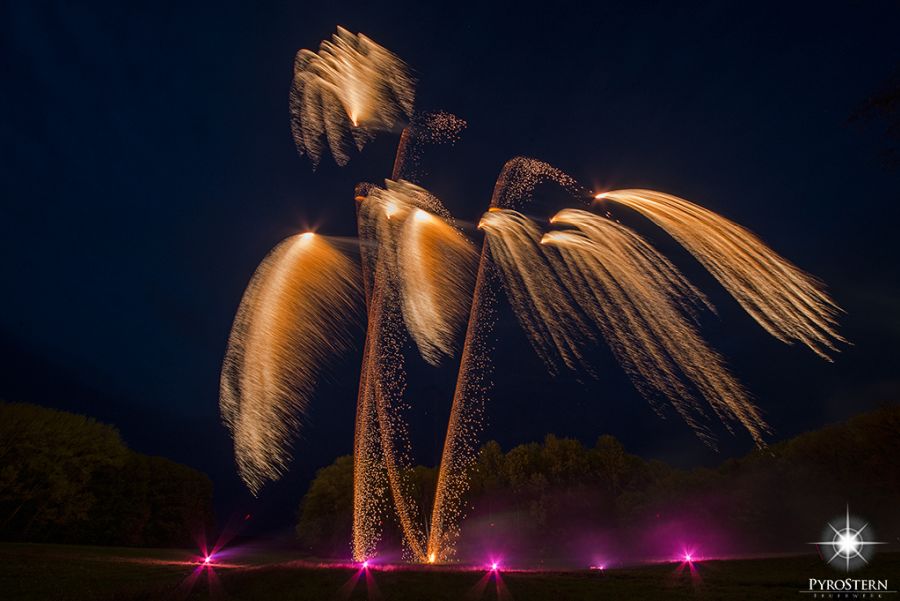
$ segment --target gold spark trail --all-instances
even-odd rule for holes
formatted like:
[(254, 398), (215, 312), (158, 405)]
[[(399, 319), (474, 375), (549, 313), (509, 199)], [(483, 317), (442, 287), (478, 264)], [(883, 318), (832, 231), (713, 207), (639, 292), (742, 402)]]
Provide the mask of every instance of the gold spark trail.
[[(705, 404), (727, 425), (738, 421), (761, 446), (767, 426), (739, 382), (730, 374), (723, 359), (701, 339), (697, 325), (698, 309), (713, 307), (678, 269), (631, 229), (587, 211), (566, 208), (550, 221), (566, 228), (545, 233), (520, 211), (542, 183), (552, 183), (577, 200), (592, 197), (571, 177), (544, 162), (521, 157), (506, 162), (495, 183), (489, 209), (478, 225), (486, 233), (475, 270), (475, 251), (439, 200), (421, 187), (423, 150), (430, 144), (454, 144), (466, 122), (446, 112), (414, 113), (415, 83), (405, 62), (367, 37), (340, 28), (314, 52), (302, 49), (296, 54), (290, 97), (291, 126), (296, 148), (317, 166), (326, 147), (340, 166), (348, 163), (352, 143), (359, 150), (380, 131), (401, 131), (391, 178), (383, 187), (360, 183), (356, 191), (362, 285), (368, 318), (358, 393), (354, 440), (352, 557), (360, 562), (374, 557), (386, 518), (397, 515), (407, 557), (423, 563), (453, 560), (491, 376), (490, 341), (496, 317), (496, 289), (503, 285), (514, 312), (536, 352), (553, 374), (564, 368), (592, 371), (583, 349), (602, 335), (636, 386), (658, 411), (667, 400), (703, 439), (711, 440)], [(220, 411), (233, 436), (239, 473), (255, 495), (266, 481), (278, 478), (290, 459), (290, 447), (318, 379), (331, 358), (348, 347), (360, 289), (358, 269), (329, 240), (308, 232), (283, 241), (259, 264), (240, 303), (229, 340), (220, 383)], [(839, 310), (818, 281), (781, 257), (745, 228), (687, 200), (659, 192), (635, 189), (608, 192), (594, 196), (634, 209), (658, 225), (692, 253), (766, 331), (787, 344), (799, 341), (826, 359), (844, 339), (836, 332)], [(430, 519), (416, 501), (410, 474), (413, 465), (406, 413), (404, 345), (411, 339), (425, 361), (435, 366), (455, 352), (458, 332), (468, 317)]]
[(834, 342), (847, 342), (836, 332), (836, 316), (841, 310), (824, 291), (821, 283), (777, 254), (747, 229), (715, 213), (681, 198), (652, 190), (631, 189), (613, 191), (596, 195), (598, 200), (607, 199), (627, 206), (641, 213), (665, 230), (698, 259), (760, 325), (773, 336), (786, 343), (801, 342), (826, 360), (830, 360), (829, 353), (837, 350)]
[(400, 281), (403, 303), (403, 314), (409, 331), (425, 360), (432, 365), (438, 365), (442, 357), (453, 355), (455, 337), (469, 309), (473, 275), (476, 258), (473, 246), (458, 230), (445, 220), (422, 209), (414, 209), (403, 225), (399, 243), (398, 261), (401, 274)]
[[(363, 248), (375, 248), (369, 306), (369, 324), (359, 406), (363, 415), (372, 416), (372, 405), (378, 428), (373, 428), (370, 417), (357, 417), (357, 448), (373, 449), (370, 441), (377, 436), (380, 441), (380, 458), (386, 471), (388, 487), (410, 555), (418, 561), (425, 561), (424, 520), (417, 505), (413, 502), (412, 485), (408, 477), (411, 461), (406, 421), (402, 418), (405, 377), (402, 347), (406, 331), (411, 332), (424, 357), (432, 359), (441, 352), (449, 352), (455, 329), (464, 313), (457, 308), (464, 305), (470, 288), (466, 283), (474, 253), (469, 243), (444, 217), (449, 215), (437, 199), (423, 189), (408, 182), (386, 180), (386, 188), (371, 187), (359, 206), (360, 237)], [(358, 536), (354, 535), (354, 555), (359, 558), (370, 556), (375, 543), (366, 545), (365, 522), (371, 518), (360, 517), (354, 521), (360, 528)], [(375, 462), (362, 453), (357, 459), (358, 490), (375, 488), (364, 482), (367, 465)], [(358, 495), (356, 503), (365, 503), (364, 495)]]
[(298, 151), (309, 156), (314, 165), (318, 165), (323, 149), (323, 136), (337, 164), (344, 165), (350, 160), (346, 148), (346, 138), (350, 136), (359, 150), (379, 130), (392, 130), (403, 117), (412, 115), (414, 99), (414, 82), (404, 62), (395, 55), (362, 34), (354, 34), (339, 26), (331, 40), (322, 42), (317, 53), (302, 48), (295, 57), (293, 83), (290, 94), (291, 128)]
[(565, 209), (552, 218), (552, 223), (573, 226), (575, 230), (549, 232), (543, 237), (542, 243), (559, 248), (569, 273), (563, 279), (576, 302), (597, 324), (619, 361), (630, 375), (637, 388), (650, 400), (655, 394), (664, 396), (701, 438), (711, 442), (712, 437), (702, 420), (705, 416), (686, 381), (699, 392), (722, 421), (737, 420), (746, 428), (758, 445), (763, 445), (762, 434), (768, 430), (766, 424), (740, 384), (728, 371), (722, 358), (704, 342), (691, 320), (693, 308), (686, 300), (699, 305), (707, 302), (670, 262), (633, 231), (611, 220), (583, 210)]
[(542, 234), (536, 223), (515, 210), (491, 208), (482, 218), (478, 227), (486, 232), (485, 240), (490, 252), (490, 256), (502, 276), (502, 283), (516, 316), (526, 333), (534, 349), (552, 374), (558, 373), (560, 358), (569, 369), (580, 367), (591, 368), (583, 360), (581, 348), (585, 341), (593, 340), (591, 329), (581, 316), (562, 282), (568, 268), (556, 249), (540, 245)]
[[(368, 244), (360, 243), (361, 263), (368, 319), (360, 375), (354, 435), (353, 511), (351, 539), (351, 554), (354, 561), (362, 562), (375, 556), (381, 533), (381, 524), (386, 513), (387, 474), (382, 455), (373, 387), (369, 378), (370, 346), (375, 336), (372, 304), (373, 274), (375, 270), (373, 251)], [(356, 187), (357, 219), (361, 242), (363, 238), (363, 222), (359, 216), (361, 203), (365, 202), (369, 192), (374, 186), (367, 184), (361, 184)]]
[(350, 346), (359, 293), (358, 271), (354, 263), (322, 236), (307, 233), (289, 237), (273, 249), (256, 270), (244, 294), (233, 324), (220, 379), (220, 409), (224, 421), (232, 433), (239, 472), (250, 490), (255, 494), (267, 480), (277, 480), (291, 458), (289, 446), (298, 429), (322, 369), (333, 357)]
[[(476, 448), (482, 421), (484, 401), (490, 385), (489, 337), (493, 329), (496, 299), (494, 289), (499, 281), (490, 260), (488, 246), (483, 244), (478, 265), (469, 317), (438, 475), (427, 548), (428, 562), (444, 562), (453, 557), (463, 514), (463, 499), (469, 485), (468, 474), (476, 458)], [(537, 186), (544, 181), (553, 182), (571, 193), (581, 190), (572, 178), (548, 164), (530, 158), (516, 157), (504, 165), (495, 184), (490, 204), (492, 208), (514, 207), (528, 202)]]

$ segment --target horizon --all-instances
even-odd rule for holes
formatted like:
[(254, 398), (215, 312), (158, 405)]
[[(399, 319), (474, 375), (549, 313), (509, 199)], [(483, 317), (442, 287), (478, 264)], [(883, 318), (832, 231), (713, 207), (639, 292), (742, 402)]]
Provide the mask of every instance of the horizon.
[[(499, 11), (474, 24), (425, 6), (414, 9), (425, 25), (417, 28), (371, 9), (347, 10), (346, 22), (328, 9), (304, 21), (290, 5), (264, 15), (232, 6), (170, 22), (163, 10), (135, 21), (126, 8), (117, 26), (74, 12), (58, 20), (34, 7), (14, 7), (12, 41), (21, 80), (4, 113), (19, 115), (5, 169), (15, 174), (4, 212), (4, 268), (11, 283), (0, 312), (0, 357), (9, 368), (1, 398), (72, 411), (115, 425), (133, 450), (182, 462), (212, 477), (219, 521), (252, 512), (259, 532), (285, 531), (315, 471), (350, 451), (362, 341), (334, 367), (339, 376), (322, 385), (295, 446), (289, 474), (253, 499), (235, 473), (232, 442), (218, 415), (219, 375), (229, 330), (241, 295), (260, 259), (284, 237), (311, 228), (333, 236), (355, 236), (353, 183), (386, 177), (396, 136), (382, 135), (342, 169), (326, 155), (316, 172), (293, 148), (288, 126), (287, 93), (295, 50), (316, 47), (339, 23), (363, 32), (407, 60), (419, 81), (418, 107), (447, 110), (469, 121), (458, 144), (429, 156), (427, 184), (461, 220), (478, 221), (502, 162), (518, 154), (548, 160), (598, 190), (635, 186), (672, 190), (744, 225), (801, 268), (823, 279), (843, 309), (839, 329), (850, 341), (830, 363), (768, 337), (689, 256), (647, 222), (625, 215), (717, 305), (719, 316), (703, 316), (702, 330), (754, 396), (775, 431), (773, 443), (871, 410), (900, 392), (891, 351), (900, 342), (898, 276), (884, 269), (900, 259), (893, 237), (898, 172), (882, 168), (877, 154), (887, 142), (877, 126), (851, 127), (853, 113), (884, 86), (900, 64), (890, 34), (897, 7), (873, 6), (852, 14), (787, 7), (776, 21), (751, 8), (738, 17), (710, 3), (705, 10), (627, 8), (573, 21), (565, 11), (535, 19)], [(554, 433), (589, 443), (610, 433), (631, 453), (682, 467), (712, 466), (753, 449), (751, 437), (716, 426), (720, 453), (711, 452), (675, 415), (660, 421), (604, 348), (593, 350), (602, 378), (581, 383), (576, 375), (549, 376), (507, 309), (498, 325), (494, 395), (481, 441), (497, 440), (504, 449)], [(411, 366), (409, 396), (418, 400), (413, 439), (424, 466), (437, 464), (458, 355), (435, 370)], [(49, 21), (68, 34), (55, 42), (27, 33)], [(160, 29), (176, 40), (163, 48), (138, 43)], [(596, 41), (592, 21), (610, 23)], [(527, 84), (534, 68), (549, 84)]]

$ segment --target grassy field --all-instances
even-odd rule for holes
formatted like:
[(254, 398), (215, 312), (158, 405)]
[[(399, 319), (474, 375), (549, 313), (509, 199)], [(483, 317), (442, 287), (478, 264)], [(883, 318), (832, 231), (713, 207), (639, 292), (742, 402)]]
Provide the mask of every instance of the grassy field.
[[(823, 565), (815, 555), (753, 560), (705, 561), (694, 564), (694, 570), (673, 563), (604, 571), (536, 572), (503, 571), (497, 577), (484, 571), (450, 571), (443, 569), (370, 569), (367, 574), (348, 567), (317, 568), (282, 553), (243, 549), (216, 560), (214, 568), (198, 568), (195, 557), (186, 551), (111, 548), (55, 545), (0, 544), (0, 600), (122, 600), (172, 599), (181, 601), (206, 599), (237, 600), (399, 600), (556, 600), (633, 599), (796, 599), (810, 597), (798, 593), (811, 578), (841, 578), (840, 574)], [(870, 566), (852, 575), (857, 578), (900, 578), (900, 554), (881, 553)]]

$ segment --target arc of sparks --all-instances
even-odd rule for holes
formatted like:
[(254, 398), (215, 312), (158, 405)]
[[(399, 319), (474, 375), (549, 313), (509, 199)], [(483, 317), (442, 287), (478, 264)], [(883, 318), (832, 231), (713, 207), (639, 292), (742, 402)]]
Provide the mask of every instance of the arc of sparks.
[[(676, 268), (631, 230), (585, 211), (563, 210), (553, 220), (575, 229), (541, 234), (537, 225), (515, 210), (530, 201), (537, 185), (550, 180), (579, 200), (589, 196), (573, 178), (543, 162), (518, 156), (503, 166), (494, 188), (489, 211), (479, 225), (486, 233), (472, 287), (474, 252), (439, 201), (415, 183), (421, 151), (428, 144), (455, 142), (466, 122), (448, 113), (413, 113), (414, 82), (404, 61), (366, 37), (341, 28), (315, 52), (298, 51), (290, 95), (291, 125), (297, 149), (317, 166), (326, 143), (339, 166), (349, 161), (348, 138), (360, 149), (378, 131), (393, 131), (405, 119), (390, 180), (381, 188), (365, 183), (357, 187), (359, 240), (368, 320), (360, 378), (354, 440), (354, 506), (352, 548), (353, 558), (364, 563), (375, 554), (382, 520), (393, 505), (409, 556), (420, 562), (447, 561), (454, 552), (490, 378), (489, 339), (495, 320), (496, 287), (502, 284), (532, 345), (551, 371), (588, 366), (580, 347), (592, 337), (589, 322), (597, 326), (637, 386), (649, 398), (661, 393), (702, 437), (710, 438), (700, 409), (682, 379), (688, 380), (723, 421), (738, 420), (760, 444), (767, 426), (717, 353), (706, 346), (691, 320), (697, 307), (713, 307)], [(351, 262), (320, 237), (306, 234), (282, 242), (261, 264), (246, 291), (234, 323), (222, 373), (220, 411), (234, 438), (239, 471), (254, 494), (266, 480), (277, 478), (290, 460), (289, 447), (323, 364), (349, 344), (346, 316), (353, 313), (359, 285)], [(637, 210), (667, 231), (702, 263), (765, 330), (785, 343), (800, 341), (826, 359), (844, 339), (836, 331), (837, 306), (815, 280), (772, 251), (748, 230), (684, 199), (650, 190), (621, 190), (595, 195)], [(403, 349), (407, 331), (426, 361), (433, 364), (452, 354), (455, 333), (468, 312), (468, 319), (430, 520), (427, 524), (411, 493), (409, 436), (402, 412), (405, 377)]]
[[(468, 473), (475, 460), (477, 437), (481, 427), (485, 397), (490, 385), (490, 337), (495, 319), (496, 299), (494, 289), (499, 281), (490, 260), (486, 241), (482, 247), (477, 269), (468, 321), (438, 474), (427, 547), (427, 559), (432, 563), (450, 560), (455, 552), (455, 542), (459, 534), (459, 524), (464, 512), (463, 505), (464, 496), (468, 488)], [(543, 182), (553, 182), (571, 194), (584, 196), (584, 191), (570, 176), (546, 163), (526, 157), (517, 157), (508, 161), (503, 167), (495, 184), (490, 203), (491, 208), (512, 208), (526, 203), (531, 199), (536, 187)]]
[(769, 430), (755, 405), (750, 401), (745, 390), (727, 369), (722, 358), (706, 344), (691, 321), (694, 309), (682, 299), (691, 299), (698, 305), (709, 303), (670, 262), (633, 231), (611, 220), (583, 210), (565, 209), (551, 219), (551, 223), (571, 225), (575, 230), (548, 232), (541, 242), (559, 248), (569, 270), (564, 280), (573, 298), (599, 327), (620, 362), (631, 375), (636, 386), (647, 399), (655, 392), (667, 398), (687, 423), (705, 440), (712, 442), (712, 437), (701, 420), (703, 413), (690, 390), (681, 383), (685, 380), (690, 382), (725, 424), (736, 419), (746, 428), (758, 445), (763, 445), (762, 435)]
[(825, 292), (821, 283), (776, 253), (749, 230), (711, 211), (679, 197), (651, 190), (627, 189), (596, 194), (597, 201), (610, 200), (636, 210), (664, 229), (693, 255), (767, 332), (786, 344), (799, 341), (823, 358), (830, 361), (830, 353), (837, 351), (836, 342), (847, 342), (836, 331), (836, 317), (842, 310)]
[(279, 478), (290, 459), (289, 445), (298, 430), (321, 370), (333, 357), (351, 346), (353, 324), (358, 313), (357, 304), (359, 293), (358, 271), (354, 263), (322, 236), (309, 232), (288, 238), (273, 249), (256, 270), (243, 296), (232, 327), (220, 380), (220, 409), (223, 420), (233, 434), (238, 471), (254, 495), (266, 481)]
[(290, 94), (291, 128), (298, 152), (308, 155), (314, 166), (318, 164), (323, 150), (322, 137), (326, 140), (335, 162), (343, 166), (350, 160), (344, 144), (348, 134), (360, 150), (377, 130), (392, 130), (404, 115), (408, 117), (413, 114), (414, 82), (405, 63), (398, 57), (362, 34), (354, 34), (339, 26), (331, 40), (322, 41), (318, 52), (302, 49), (295, 55), (294, 76)]
[[(394, 478), (390, 478), (384, 450), (393, 458), (394, 435), (399, 429), (391, 427), (388, 413), (378, 410), (377, 392), (385, 387), (376, 384), (383, 371), (374, 366), (381, 361), (372, 350), (379, 335), (381, 317), (384, 313), (384, 294), (375, 294), (375, 274), (378, 269), (378, 253), (381, 246), (377, 240), (377, 219), (373, 220), (366, 216), (380, 216), (369, 197), (373, 192), (385, 215), (395, 212), (408, 203), (435, 212), (446, 220), (450, 218), (439, 201), (409, 182), (400, 183), (403, 179), (417, 175), (422, 154), (427, 146), (454, 143), (466, 125), (465, 121), (449, 113), (440, 111), (416, 114), (403, 130), (397, 147), (389, 190), (393, 187), (393, 198), (373, 184), (359, 184), (356, 191), (360, 251), (367, 304), (368, 323), (361, 371), (354, 439), (354, 503), (351, 544), (351, 553), (354, 560), (362, 562), (375, 555), (381, 532), (381, 525), (387, 513), (387, 499), (406, 498), (409, 486), (402, 477), (402, 470), (396, 469), (396, 461), (392, 461)], [(402, 501), (397, 510), (404, 536), (411, 554), (421, 560), (421, 551), (417, 552), (420, 529), (416, 520), (417, 509)], [(384, 251), (392, 258), (384, 269), (390, 273), (396, 251)], [(393, 419), (400, 421), (399, 433), (406, 431), (400, 415), (394, 415)], [(409, 203), (404, 197), (404, 190), (419, 200)], [(394, 369), (402, 376), (402, 364), (394, 362)], [(433, 287), (434, 294), (441, 294), (443, 287)], [(387, 432), (382, 432), (382, 422), (387, 422)]]

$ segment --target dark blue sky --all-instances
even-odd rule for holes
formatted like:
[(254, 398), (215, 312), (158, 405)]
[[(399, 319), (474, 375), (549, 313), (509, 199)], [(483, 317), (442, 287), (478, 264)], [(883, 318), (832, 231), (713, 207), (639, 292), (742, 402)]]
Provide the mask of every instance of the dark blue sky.
[[(778, 251), (825, 281), (847, 313), (841, 330), (853, 343), (831, 364), (770, 338), (681, 251), (644, 222), (642, 231), (673, 256), (721, 308), (703, 327), (763, 408), (780, 439), (897, 399), (900, 385), (896, 356), (900, 335), (897, 227), (900, 173), (883, 170), (876, 156), (886, 140), (880, 128), (848, 126), (848, 117), (888, 79), (900, 61), (900, 4), (884, 3), (596, 3), (588, 9), (552, 2), (533, 7), (451, 6), (318, 3), (153, 3), (140, 10), (123, 2), (81, 6), (24, 1), (5, 4), (1, 15), (4, 91), (0, 99), (3, 147), (0, 234), (3, 292), (0, 297), (1, 397), (75, 410), (115, 423), (132, 448), (191, 464), (214, 477), (222, 517), (247, 501), (235, 473), (227, 433), (218, 421), (218, 373), (232, 317), (254, 266), (277, 241), (309, 226), (340, 236), (354, 234), (353, 184), (388, 176), (396, 137), (383, 136), (341, 170), (326, 157), (317, 173), (294, 152), (286, 105), (293, 57), (299, 47), (314, 48), (339, 25), (365, 33), (406, 59), (419, 79), (417, 107), (449, 110), (470, 122), (459, 145), (433, 158), (425, 182), (460, 219), (475, 220), (486, 207), (495, 177), (505, 160), (520, 153), (552, 162), (594, 188), (647, 187), (668, 191), (703, 204), (754, 230)], [(486, 435), (509, 445), (540, 438), (549, 431), (590, 441), (606, 431), (624, 440), (630, 450), (682, 464), (712, 463), (750, 449), (750, 438), (721, 431), (722, 453), (713, 455), (675, 418), (659, 421), (606, 354), (597, 353), (603, 379), (585, 384), (546, 376), (513, 323), (503, 323)], [(359, 353), (342, 363), (339, 380), (324, 387), (297, 448), (295, 470), (251, 507), (286, 525), (312, 471), (350, 450)], [(453, 366), (432, 373), (418, 366), (409, 392), (419, 408), (413, 426), (421, 461), (433, 463), (443, 434)]]

